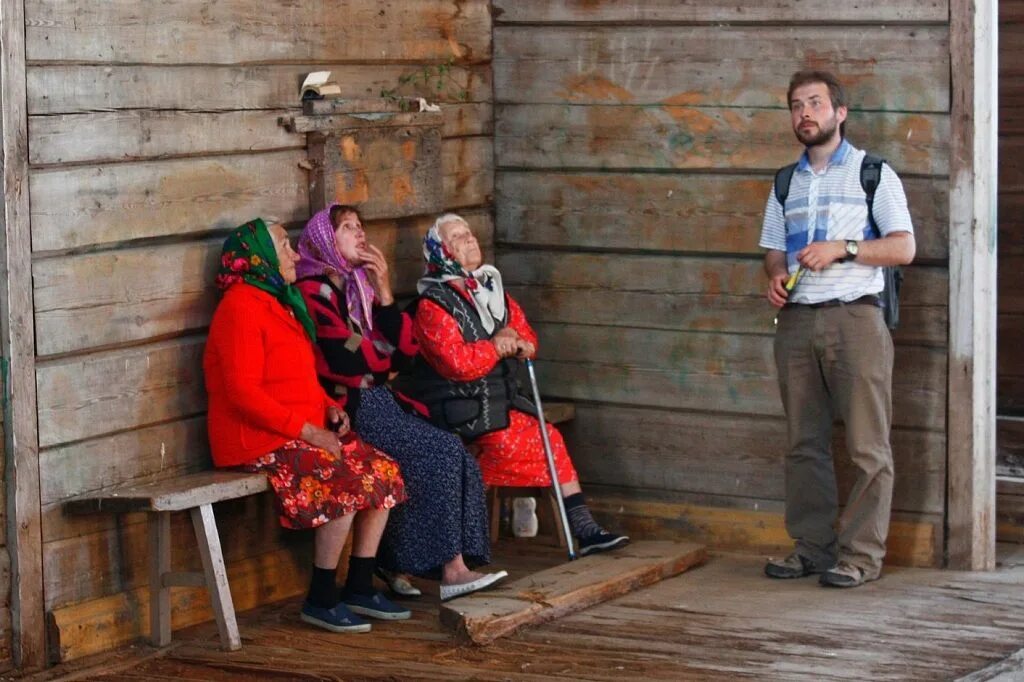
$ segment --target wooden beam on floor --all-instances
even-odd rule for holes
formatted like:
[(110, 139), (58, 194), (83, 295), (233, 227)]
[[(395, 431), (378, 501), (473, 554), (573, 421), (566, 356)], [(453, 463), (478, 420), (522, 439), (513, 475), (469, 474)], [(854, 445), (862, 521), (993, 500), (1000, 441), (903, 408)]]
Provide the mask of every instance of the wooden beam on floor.
[(681, 573), (706, 561), (707, 553), (703, 545), (687, 542), (641, 541), (614, 552), (595, 555), (553, 567), (510, 583), (497, 589), (466, 596), (441, 605), (440, 618), (443, 625), (475, 644), (487, 644), (524, 626), (541, 624), (617, 597)]

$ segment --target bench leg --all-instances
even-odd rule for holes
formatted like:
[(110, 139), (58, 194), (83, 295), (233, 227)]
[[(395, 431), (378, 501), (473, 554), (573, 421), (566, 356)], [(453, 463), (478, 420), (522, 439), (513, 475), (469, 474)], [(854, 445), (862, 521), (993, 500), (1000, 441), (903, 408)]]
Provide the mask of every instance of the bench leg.
[(191, 516), (205, 572), (207, 588), (210, 595), (222, 646), (226, 650), (233, 651), (242, 648), (220, 542), (211, 504), (205, 504), (191, 510)]
[(149, 571), (150, 605), (150, 634), (152, 643), (159, 647), (169, 645), (171, 637), (170, 588), (163, 585), (163, 574), (170, 572), (170, 512), (153, 512), (149, 519), (149, 542), (150, 548)]

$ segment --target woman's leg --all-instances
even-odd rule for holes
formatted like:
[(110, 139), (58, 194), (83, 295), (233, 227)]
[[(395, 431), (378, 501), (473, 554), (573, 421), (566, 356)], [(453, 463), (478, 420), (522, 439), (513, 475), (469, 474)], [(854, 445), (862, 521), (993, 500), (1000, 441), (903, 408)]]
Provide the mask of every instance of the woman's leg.
[(341, 554), (355, 515), (350, 514), (335, 519), (317, 528), (314, 535), (314, 566), (307, 601), (312, 605), (323, 608), (330, 608), (339, 602), (336, 584), (336, 573)]
[(442, 566), (442, 584), (447, 585), (461, 584), (471, 582), (484, 576), (484, 574), (470, 569), (465, 563), (463, 556), (461, 553)]
[(582, 490), (578, 480), (574, 480), (566, 483), (562, 483), (560, 487), (564, 498), (582, 492)]
[(389, 620), (403, 620), (411, 617), (411, 611), (395, 604), (374, 589), (372, 580), (376, 564), (376, 555), (382, 534), (387, 523), (389, 512), (383, 509), (370, 509), (359, 512), (356, 517), (352, 553), (350, 557), (344, 592), (343, 600), (350, 610), (360, 615)]

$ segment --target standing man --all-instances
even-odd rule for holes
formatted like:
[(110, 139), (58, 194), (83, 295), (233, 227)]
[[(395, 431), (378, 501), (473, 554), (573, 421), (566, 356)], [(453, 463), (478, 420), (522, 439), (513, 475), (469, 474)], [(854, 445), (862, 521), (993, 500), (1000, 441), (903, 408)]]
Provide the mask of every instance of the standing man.
[[(806, 149), (793, 172), (783, 207), (773, 190), (767, 202), (760, 243), (764, 247), (769, 300), (779, 311), (774, 351), (788, 430), (788, 451), (785, 462), (786, 526), (796, 549), (784, 560), (769, 560), (764, 571), (771, 578), (796, 578), (819, 573), (822, 586), (855, 587), (879, 577), (885, 552), (893, 484), (893, 461), (890, 442), (893, 347), (880, 304), (884, 266), (911, 263), (915, 253), (913, 230), (902, 185), (894, 171), (883, 163), (873, 202), (874, 227), (870, 224), (867, 197), (861, 182), (861, 167), (865, 154), (843, 138), (848, 111), (842, 86), (832, 73), (800, 70), (790, 81), (788, 96), (793, 132)], [(838, 499), (831, 448), (832, 423), (837, 415), (845, 424), (847, 449), (858, 474), (836, 530)], [(797, 272), (796, 285), (786, 285)]]

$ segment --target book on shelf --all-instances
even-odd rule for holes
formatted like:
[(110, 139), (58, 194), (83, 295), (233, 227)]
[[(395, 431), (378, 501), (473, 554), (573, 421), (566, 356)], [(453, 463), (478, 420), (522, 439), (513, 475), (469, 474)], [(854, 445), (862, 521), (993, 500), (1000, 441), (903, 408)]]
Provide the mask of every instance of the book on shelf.
[(307, 75), (300, 89), (300, 100), (321, 99), (332, 97), (337, 97), (341, 95), (341, 90), (338, 84), (330, 80), (331, 71), (317, 71)]

